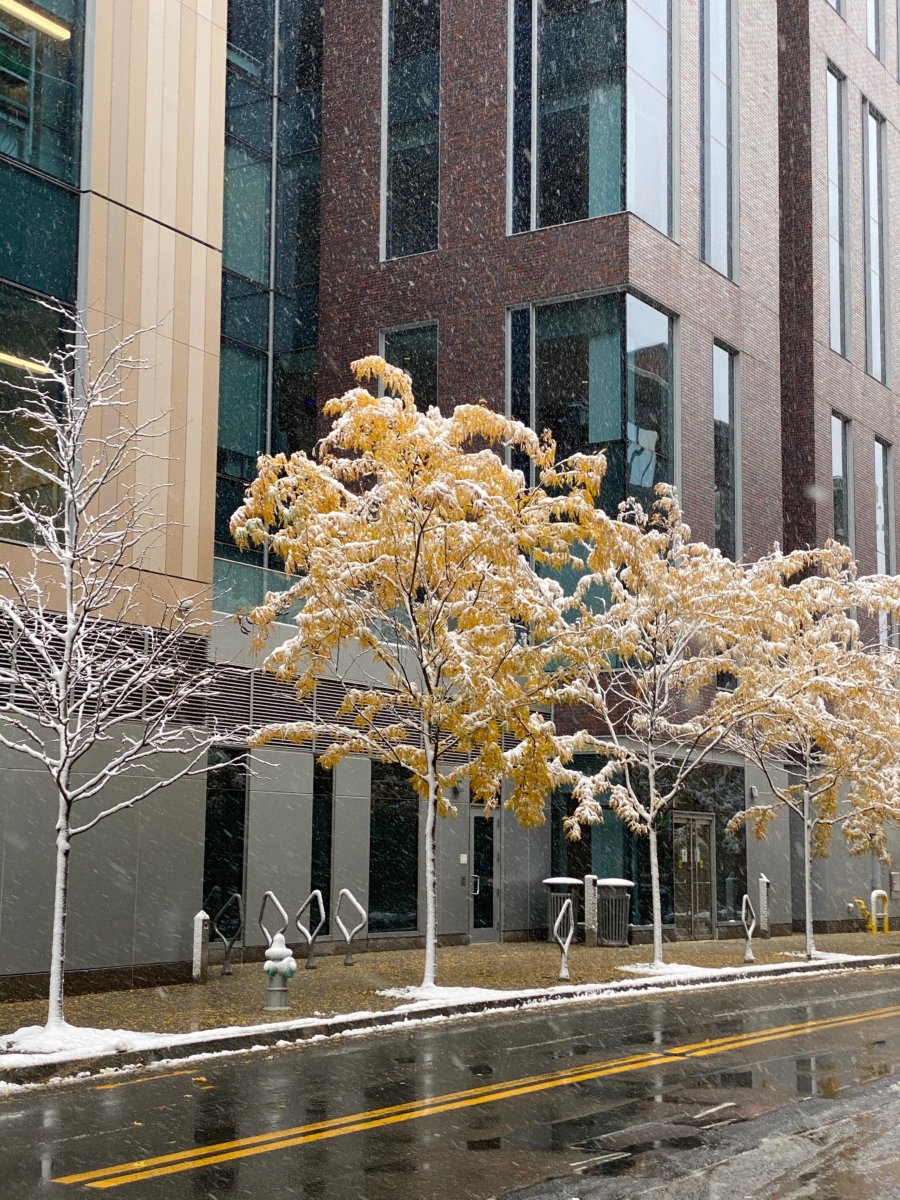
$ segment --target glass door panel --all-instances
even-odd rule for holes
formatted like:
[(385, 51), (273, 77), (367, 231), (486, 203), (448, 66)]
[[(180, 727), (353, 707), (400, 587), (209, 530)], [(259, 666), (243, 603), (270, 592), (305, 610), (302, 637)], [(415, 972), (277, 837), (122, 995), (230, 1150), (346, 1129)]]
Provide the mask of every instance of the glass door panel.
[(480, 806), (472, 806), (470, 818), (471, 865), (470, 870), (470, 941), (497, 941), (497, 905), (495, 895), (496, 864), (498, 847), (495, 835), (495, 818), (491, 815), (486, 815)]

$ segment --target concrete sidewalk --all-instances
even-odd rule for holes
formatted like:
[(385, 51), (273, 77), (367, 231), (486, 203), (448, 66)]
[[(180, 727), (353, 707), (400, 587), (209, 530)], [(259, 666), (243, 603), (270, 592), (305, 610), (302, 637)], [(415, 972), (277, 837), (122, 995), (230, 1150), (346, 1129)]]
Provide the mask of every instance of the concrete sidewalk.
[[(366, 1011), (379, 1012), (394, 1009), (403, 1001), (378, 995), (380, 990), (421, 984), (424, 950), (359, 953), (355, 967), (345, 967), (341, 956), (320, 957), (316, 971), (301, 969), (288, 986), (290, 1012), (264, 1013), (267, 980), (259, 962), (235, 966), (233, 976), (221, 977), (219, 966), (210, 966), (209, 983), (80, 995), (66, 1001), (66, 1020), (78, 1026), (177, 1034), (234, 1026), (256, 1025)], [(466, 945), (439, 949), (437, 982), (440, 986), (511, 990), (552, 987), (557, 984), (560, 955), (556, 946), (544, 942)], [(589, 949), (577, 944), (570, 951), (569, 964), (572, 984), (615, 982), (636, 977), (617, 968), (651, 961), (650, 946)], [(737, 967), (743, 965), (744, 940), (666, 943), (666, 962), (711, 968)], [(815, 940), (819, 951), (842, 954), (879, 955), (900, 953), (900, 932), (880, 935), (844, 934), (821, 936)], [(804, 937), (798, 936), (753, 941), (757, 964), (804, 963)], [(8, 1034), (21, 1027), (42, 1024), (46, 1018), (46, 1001), (0, 1003), (0, 1034)]]

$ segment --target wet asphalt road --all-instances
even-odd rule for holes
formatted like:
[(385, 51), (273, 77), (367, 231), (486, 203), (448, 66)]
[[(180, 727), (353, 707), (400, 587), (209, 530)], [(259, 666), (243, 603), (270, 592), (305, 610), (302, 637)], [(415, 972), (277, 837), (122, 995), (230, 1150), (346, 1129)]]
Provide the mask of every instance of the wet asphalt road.
[(488, 1200), (514, 1194), (520, 1200), (566, 1200), (640, 1196), (845, 1200), (900, 1197), (900, 974), (889, 970), (666, 994), (628, 1003), (586, 1005), (396, 1030), (276, 1051), (213, 1059), (0, 1098), (0, 1198), (107, 1195), (145, 1200), (303, 1197), (315, 1200)]

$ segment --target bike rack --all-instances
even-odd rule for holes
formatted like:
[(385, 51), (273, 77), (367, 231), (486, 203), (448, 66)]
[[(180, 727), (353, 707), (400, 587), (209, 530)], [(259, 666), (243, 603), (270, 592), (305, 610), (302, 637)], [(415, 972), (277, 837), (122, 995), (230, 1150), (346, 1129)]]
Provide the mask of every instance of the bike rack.
[[(363, 929), (367, 922), (367, 913), (348, 889), (344, 888), (340, 892), (335, 912), (335, 920), (347, 944), (347, 949), (344, 961), (345, 966), (356, 965), (352, 953), (352, 942), (354, 937)], [(352, 931), (348, 931), (339, 914), (341, 901), (345, 896), (360, 915), (360, 922)]]
[[(221, 975), (232, 975), (233, 971), (231, 955), (235, 943), (242, 934), (244, 929), (245, 918), (242, 898), (240, 894), (235, 892), (228, 899), (213, 919), (211, 923), (211, 928), (214, 934), (222, 941), (224, 948), (224, 957)], [(239, 922), (236, 932), (228, 939), (217, 925), (219, 921), (236, 900)]]
[(749, 896), (745, 894), (742, 901), (741, 914), (741, 919), (745, 932), (746, 938), (744, 963), (754, 963), (755, 959), (752, 948), (752, 938), (756, 925), (756, 915)]
[[(561, 963), (558, 979), (568, 981), (570, 977), (568, 966), (568, 953), (575, 930), (575, 924), (571, 898), (567, 897), (560, 909), (553, 927), (553, 935), (561, 951)], [(563, 938), (560, 933), (560, 925), (567, 914), (569, 918), (567, 935)]]
[[(295, 923), (299, 931), (307, 941), (307, 954), (306, 969), (316, 969), (316, 962), (314, 952), (314, 944), (317, 937), (326, 922), (326, 914), (322, 894), (319, 889), (314, 889), (296, 914)], [(301, 917), (310, 906), (315, 898), (318, 904), (320, 919), (314, 931), (310, 931), (301, 921)]]

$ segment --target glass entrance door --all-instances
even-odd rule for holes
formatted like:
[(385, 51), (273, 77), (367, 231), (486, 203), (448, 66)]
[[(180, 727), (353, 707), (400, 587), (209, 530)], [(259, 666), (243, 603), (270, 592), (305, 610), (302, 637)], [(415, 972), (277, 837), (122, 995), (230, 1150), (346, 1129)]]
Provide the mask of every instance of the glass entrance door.
[(715, 873), (713, 860), (714, 848), (712, 818), (685, 814), (673, 814), (674, 904), (676, 939), (681, 940), (703, 940), (715, 937), (714, 906)]
[(498, 908), (495, 881), (498, 877), (497, 867), (499, 846), (496, 831), (498, 817), (491, 812), (487, 812), (479, 805), (473, 805), (470, 810), (470, 896), (469, 937), (471, 942), (499, 941)]

